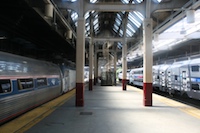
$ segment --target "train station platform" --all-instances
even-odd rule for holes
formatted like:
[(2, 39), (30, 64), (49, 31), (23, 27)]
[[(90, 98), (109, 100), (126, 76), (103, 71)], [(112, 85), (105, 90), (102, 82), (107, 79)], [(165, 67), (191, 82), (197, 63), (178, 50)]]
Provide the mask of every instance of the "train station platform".
[[(12, 132), (39, 133), (200, 133), (200, 110), (196, 108), (181, 103), (155, 94), (153, 94), (153, 107), (147, 107), (143, 106), (143, 91), (131, 86), (127, 86), (127, 91), (122, 91), (122, 86), (94, 86), (93, 91), (89, 91), (86, 87), (84, 95), (84, 103), (85, 103), (84, 107), (75, 107), (75, 99), (74, 90), (62, 97), (66, 97), (57, 104), (47, 105), (42, 105), (41, 108), (45, 108), (48, 110), (43, 112), (41, 111), (39, 116), (31, 120), (33, 116), (36, 116), (36, 112), (26, 118), (20, 120), (14, 124), (9, 126), (8, 124), (2, 125), (11, 130), (17, 127), (17, 124), (22, 123), (27, 119), (30, 121)], [(3, 127), (0, 130), (1, 133), (7, 133)], [(51, 102), (55, 103), (54, 101)], [(11, 133), (12, 131), (8, 132)]]

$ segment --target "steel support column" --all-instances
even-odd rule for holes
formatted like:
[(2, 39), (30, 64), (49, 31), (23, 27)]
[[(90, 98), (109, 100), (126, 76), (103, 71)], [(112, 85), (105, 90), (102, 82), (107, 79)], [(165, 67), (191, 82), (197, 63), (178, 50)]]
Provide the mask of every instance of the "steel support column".
[(122, 70), (123, 68), (122, 73), (123, 74), (122, 81), (122, 89), (125, 90), (126, 90), (127, 78), (127, 62), (126, 58), (127, 52), (127, 45), (125, 40), (125, 38), (123, 42), (122, 53)]
[(94, 48), (93, 41), (92, 37), (91, 37), (89, 49), (89, 91), (92, 91), (93, 89), (93, 62)]
[(143, 69), (143, 102), (144, 106), (152, 106), (152, 74), (152, 65), (153, 61), (152, 46), (152, 19), (150, 18), (145, 18), (143, 24), (143, 45), (144, 49), (143, 62), (144, 60)]
[(84, 73), (85, 57), (85, 18), (83, 17), (79, 17), (78, 20), (77, 32), (77, 36), (76, 53), (76, 106), (84, 106)]

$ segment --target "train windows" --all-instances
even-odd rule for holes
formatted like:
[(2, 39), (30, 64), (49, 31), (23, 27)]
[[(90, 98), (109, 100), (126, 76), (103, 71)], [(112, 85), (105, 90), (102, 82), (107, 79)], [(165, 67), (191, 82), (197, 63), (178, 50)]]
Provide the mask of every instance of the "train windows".
[(200, 90), (199, 88), (199, 84), (192, 84), (192, 89), (195, 90)]
[(178, 80), (178, 75), (175, 75), (174, 80)]
[(164, 75), (166, 73), (162, 72), (161, 71), (161, 75)]
[(182, 71), (182, 77), (185, 78), (187, 77), (186, 72), (187, 71)]
[(20, 90), (33, 88), (33, 79), (29, 78), (27, 79), (17, 79), (18, 85), (18, 89)]
[(37, 83), (37, 87), (47, 86), (47, 79), (45, 78), (37, 78), (36, 83), (37, 81), (36, 85)]
[(9, 79), (4, 79), (0, 80), (0, 95), (2, 93), (6, 93), (11, 92), (11, 83)]
[(191, 66), (192, 73), (193, 72), (199, 72), (199, 66)]

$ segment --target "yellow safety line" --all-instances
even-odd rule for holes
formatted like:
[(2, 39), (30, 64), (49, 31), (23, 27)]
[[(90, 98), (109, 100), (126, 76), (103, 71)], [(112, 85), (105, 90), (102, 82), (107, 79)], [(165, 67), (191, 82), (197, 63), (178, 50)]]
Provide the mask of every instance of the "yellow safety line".
[(73, 90), (51, 101), (30, 111), (19, 117), (5, 124), (0, 127), (0, 133), (22, 133), (28, 130), (29, 129), (44, 118), (51, 114), (54, 110), (63, 104), (72, 97), (73, 97), (75, 93), (75, 89), (73, 89)]
[[(157, 95), (158, 94), (153, 94), (153, 98), (155, 98), (160, 101), (168, 105), (176, 108), (190, 115), (199, 119), (200, 119), (200, 109), (184, 104), (177, 101), (175, 101), (171, 99), (161, 96)], [(143, 90), (130, 86), (128, 86), (129, 88), (138, 92), (142, 93)]]
[(155, 98), (164, 103), (171, 106), (176, 108), (190, 115), (199, 119), (200, 119), (200, 110), (197, 108), (193, 107), (189, 105), (187, 105), (183, 103), (176, 101), (175, 101), (171, 99), (166, 98), (155, 94), (153, 94), (154, 98)]

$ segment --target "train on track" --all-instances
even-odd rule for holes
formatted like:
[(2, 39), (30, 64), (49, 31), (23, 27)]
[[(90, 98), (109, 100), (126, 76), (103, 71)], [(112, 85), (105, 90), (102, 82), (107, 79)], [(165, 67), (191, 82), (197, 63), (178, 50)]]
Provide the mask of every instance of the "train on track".
[(53, 63), (38, 60), (11, 54), (10, 53), (0, 52), (0, 125), (25, 112), (36, 107), (65, 93), (76, 87), (75, 86), (76, 82), (76, 74), (75, 67), (72, 69), (63, 64), (61, 65), (57, 65)]
[[(153, 66), (152, 69), (153, 80), (152, 85), (153, 85), (153, 89), (168, 93), (171, 95), (177, 95), (177, 94), (184, 97), (187, 97), (200, 100), (200, 58), (195, 58), (197, 59), (193, 59), (175, 62), (171, 64), (162, 64)], [(134, 86), (142, 87), (143, 85), (143, 68), (135, 68), (130, 71), (129, 76), (129, 84), (136, 85)]]

